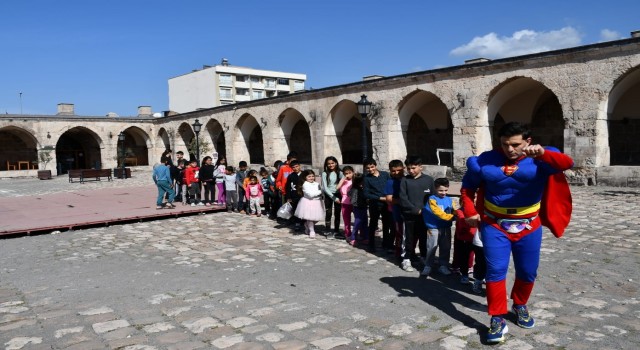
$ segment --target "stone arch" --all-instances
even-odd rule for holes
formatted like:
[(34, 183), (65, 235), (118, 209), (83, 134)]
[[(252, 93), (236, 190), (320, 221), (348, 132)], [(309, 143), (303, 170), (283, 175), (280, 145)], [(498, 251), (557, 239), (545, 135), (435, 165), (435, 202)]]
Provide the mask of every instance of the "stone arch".
[(177, 132), (179, 137), (176, 137), (175, 143), (175, 148), (177, 148), (172, 151), (176, 152), (180, 150), (183, 151), (185, 155), (189, 156), (184, 158), (192, 159), (196, 158), (195, 154), (189, 151), (188, 147), (191, 142), (195, 137), (195, 133), (192, 129), (191, 125), (186, 122), (180, 124)]
[[(329, 148), (325, 152), (325, 156), (335, 156), (343, 164), (359, 164), (363, 162), (362, 145), (362, 119), (358, 112), (356, 103), (350, 100), (342, 100), (335, 105), (330, 111), (330, 115), (325, 126), (325, 148)], [(372, 157), (373, 153), (370, 119), (366, 126), (367, 144), (367, 157)]]
[(102, 142), (101, 138), (94, 132), (86, 127), (79, 126), (68, 129), (61, 135), (56, 144), (56, 157), (57, 161), (58, 175), (66, 173), (71, 169), (79, 169), (102, 168), (102, 163), (101, 154)]
[(219, 158), (224, 156), (226, 158), (227, 153), (226, 146), (226, 142), (224, 130), (222, 124), (218, 121), (214, 119), (210, 119), (206, 126), (206, 130), (211, 139), (213, 151), (218, 153)]
[[(417, 90), (406, 96), (399, 104), (399, 121), (401, 125), (404, 140), (406, 148), (407, 155), (417, 155), (421, 157), (424, 164), (438, 164), (438, 160), (437, 149), (442, 149), (453, 150), (453, 126), (449, 110), (442, 100), (433, 93), (421, 90)], [(440, 155), (440, 164), (449, 165), (453, 165), (453, 152), (442, 152)]]
[(8, 126), (0, 128), (0, 171), (13, 170), (27, 170), (35, 168), (38, 164), (38, 142), (33, 133), (23, 128), (15, 126)]
[(493, 147), (498, 147), (497, 141), (494, 136), (501, 125), (496, 125), (516, 121), (529, 125), (533, 136), (533, 142), (556, 147), (562, 151), (564, 147), (564, 134), (565, 124), (562, 107), (556, 94), (542, 83), (529, 77), (519, 76), (507, 79), (492, 90), (489, 95), (488, 102), (488, 121), (493, 142)]
[[(242, 141), (246, 152), (241, 152), (248, 157), (249, 164), (264, 164), (264, 147), (262, 129), (255, 118), (250, 114), (246, 113), (240, 117), (236, 125), (239, 135), (238, 139)], [(240, 159), (244, 161), (248, 159)]]
[[(130, 166), (138, 166), (149, 165), (149, 158), (151, 158), (149, 151), (151, 148), (151, 141), (149, 136), (145, 131), (140, 128), (135, 126), (131, 126), (122, 131), (125, 135), (124, 146), (124, 151), (125, 165)], [(121, 150), (116, 150), (116, 152), (122, 152), (122, 148)]]
[(303, 115), (297, 110), (293, 108), (289, 108), (280, 114), (279, 120), (280, 128), (287, 145), (289, 151), (295, 151), (298, 155), (298, 161), (305, 164), (313, 164), (312, 153), (312, 144), (310, 127)]
[(156, 136), (156, 146), (162, 148), (162, 152), (163, 151), (167, 149), (171, 149), (171, 142), (169, 134), (166, 129), (164, 127), (160, 128)]
[(628, 71), (617, 80), (614, 86), (610, 91), (607, 103), (607, 120), (609, 155), (609, 161), (610, 165), (620, 165), (635, 166), (640, 165), (640, 145), (636, 141), (638, 133), (640, 130), (640, 65)]

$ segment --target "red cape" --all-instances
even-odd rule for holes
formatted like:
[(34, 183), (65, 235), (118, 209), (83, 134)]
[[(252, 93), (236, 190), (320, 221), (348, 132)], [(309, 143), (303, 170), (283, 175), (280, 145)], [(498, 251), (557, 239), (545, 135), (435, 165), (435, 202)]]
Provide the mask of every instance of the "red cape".
[(569, 185), (563, 172), (559, 172), (549, 177), (541, 202), (541, 207), (539, 215), (542, 225), (546, 226), (553, 233), (555, 237), (560, 238), (563, 234), (570, 221), (572, 210), (572, 199)]

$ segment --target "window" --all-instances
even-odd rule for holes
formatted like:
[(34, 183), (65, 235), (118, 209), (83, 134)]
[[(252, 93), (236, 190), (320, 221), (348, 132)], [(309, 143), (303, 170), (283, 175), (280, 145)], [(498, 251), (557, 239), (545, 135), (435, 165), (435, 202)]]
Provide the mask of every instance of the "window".
[(265, 78), (265, 87), (268, 88), (275, 88), (276, 86), (276, 81), (275, 79), (271, 79), (267, 78), (266, 80)]
[(227, 74), (220, 74), (219, 76), (220, 84), (223, 85), (231, 85), (232, 83), (232, 79), (231, 75)]
[(254, 83), (260, 83), (261, 81), (260, 77), (255, 76), (251, 76), (250, 79), (251, 82)]
[(240, 95), (247, 96), (249, 95), (249, 90), (244, 88), (236, 88), (236, 95)]
[(232, 96), (231, 89), (225, 88), (221, 88), (219, 92), (220, 92), (220, 99), (232, 99)]
[(260, 90), (253, 90), (252, 95), (252, 99), (260, 99), (264, 97), (264, 91)]
[(237, 76), (236, 77), (236, 82), (245, 82), (247, 81), (247, 77), (245, 76), (239, 75)]
[(272, 97), (276, 96), (276, 91), (267, 91), (266, 93), (266, 97)]
[(278, 84), (281, 85), (289, 85), (289, 79), (279, 78), (277, 81)]
[(297, 91), (304, 90), (304, 81), (294, 81), (294, 91)]

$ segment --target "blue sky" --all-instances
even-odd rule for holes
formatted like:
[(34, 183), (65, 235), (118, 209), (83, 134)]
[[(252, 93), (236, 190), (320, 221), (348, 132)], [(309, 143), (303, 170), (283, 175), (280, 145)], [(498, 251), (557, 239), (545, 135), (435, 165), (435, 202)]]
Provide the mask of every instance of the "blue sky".
[(105, 115), (109, 112), (135, 116), (138, 105), (151, 105), (154, 112), (168, 109), (168, 79), (206, 65), (218, 64), (224, 56), (234, 65), (307, 74), (307, 87), (319, 88), (358, 81), (364, 76), (377, 74), (386, 76), (461, 64), (466, 59), (479, 57), (498, 58), (629, 37), (629, 32), (640, 29), (640, 0), (583, 1), (473, 1), (281, 0), (208, 1), (204, 0), (1, 0), (0, 5), (0, 113), (20, 113), (20, 92), (22, 92), (22, 112), (26, 114), (55, 114), (58, 102), (74, 103), (77, 115)]

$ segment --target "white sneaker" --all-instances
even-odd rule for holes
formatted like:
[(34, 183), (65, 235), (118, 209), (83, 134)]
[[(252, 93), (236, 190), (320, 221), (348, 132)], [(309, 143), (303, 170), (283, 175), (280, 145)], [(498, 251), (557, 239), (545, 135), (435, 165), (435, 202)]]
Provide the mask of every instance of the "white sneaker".
[(431, 272), (431, 267), (429, 266), (425, 266), (421, 273), (422, 276), (428, 276)]
[(195, 203), (191, 203), (190, 206), (194, 207), (197, 205)]
[(315, 238), (316, 234), (315, 232), (310, 232), (309, 235), (310, 238)]
[(196, 205), (200, 206), (204, 206), (205, 204), (201, 202), (200, 202)]
[(444, 275), (450, 275), (452, 274), (448, 267), (441, 265), (438, 270), (438, 272)]
[(416, 270), (412, 267), (411, 262), (409, 259), (404, 259), (402, 262), (401, 267), (404, 271), (409, 272), (413, 272)]

